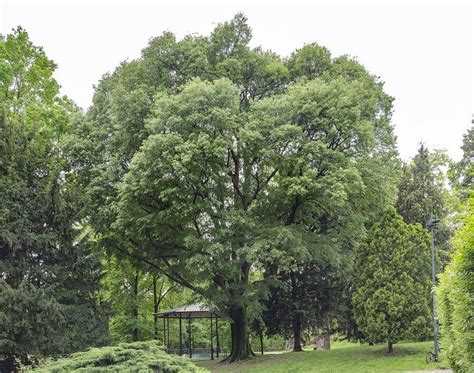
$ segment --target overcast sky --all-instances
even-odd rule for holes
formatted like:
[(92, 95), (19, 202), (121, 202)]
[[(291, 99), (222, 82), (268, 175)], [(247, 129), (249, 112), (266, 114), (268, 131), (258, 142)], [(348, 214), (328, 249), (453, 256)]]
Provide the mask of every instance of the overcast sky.
[(474, 111), (473, 92), (473, 8), (471, 2), (397, 1), (360, 2), (235, 1), (204, 2), (200, 1), (84, 1), (44, 1), (0, 0), (0, 33), (4, 35), (18, 25), (25, 27), (33, 42), (44, 47), (46, 54), (59, 65), (55, 76), (62, 87), (62, 91), (85, 109), (90, 105), (94, 86), (105, 72), (112, 71), (122, 60), (138, 58), (150, 37), (159, 35), (164, 31), (172, 31), (180, 38), (189, 33), (209, 34), (217, 23), (230, 19), (238, 10), (245, 13), (253, 30), (252, 46), (260, 46), (286, 56), (306, 43), (316, 42), (329, 48), (334, 57), (344, 54), (354, 56), (374, 74), (378, 75), (385, 83), (386, 91), (395, 98), (393, 122), (401, 155), (405, 160), (413, 156), (420, 140), (432, 148), (445, 148), (453, 158), (459, 159), (462, 136), (471, 125), (471, 116)]

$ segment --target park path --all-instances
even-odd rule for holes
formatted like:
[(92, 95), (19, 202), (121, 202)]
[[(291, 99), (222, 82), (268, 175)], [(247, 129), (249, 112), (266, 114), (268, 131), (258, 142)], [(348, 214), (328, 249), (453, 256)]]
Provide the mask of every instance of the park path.
[(427, 370), (409, 371), (404, 372), (406, 373), (452, 373), (454, 372), (450, 369), (438, 369), (434, 370)]

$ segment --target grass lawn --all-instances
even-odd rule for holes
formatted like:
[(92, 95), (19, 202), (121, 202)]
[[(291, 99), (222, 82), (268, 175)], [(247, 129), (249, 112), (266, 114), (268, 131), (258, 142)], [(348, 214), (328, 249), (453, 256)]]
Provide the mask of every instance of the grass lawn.
[(387, 372), (426, 371), (447, 368), (448, 364), (446, 358), (439, 363), (425, 363), (425, 356), (432, 346), (432, 342), (423, 342), (419, 343), (401, 343), (394, 345), (394, 353), (390, 355), (386, 354), (386, 345), (364, 346), (346, 343), (335, 344), (334, 349), (327, 351), (307, 351), (296, 353), (288, 352), (259, 356), (249, 361), (230, 364), (214, 361), (208, 361), (198, 362), (197, 365), (207, 368), (212, 372), (234, 372), (271, 373), (328, 372), (347, 372), (351, 373), (364, 372)]

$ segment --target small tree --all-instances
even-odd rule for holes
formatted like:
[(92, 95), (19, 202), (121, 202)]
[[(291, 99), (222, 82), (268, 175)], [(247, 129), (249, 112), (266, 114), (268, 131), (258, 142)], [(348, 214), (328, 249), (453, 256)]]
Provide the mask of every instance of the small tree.
[(398, 215), (394, 208), (389, 208), (382, 217), (381, 221), (377, 223), (369, 230), (367, 240), (356, 249), (355, 268), (359, 268), (355, 274), (355, 283), (356, 289), (353, 296), (354, 311), (357, 323), (361, 331), (367, 335), (371, 342), (388, 342), (388, 353), (393, 352), (393, 344), (404, 338), (423, 338), (428, 336), (430, 331), (430, 275), (429, 238), (428, 232), (419, 225), (409, 225), (404, 223), (402, 217)]

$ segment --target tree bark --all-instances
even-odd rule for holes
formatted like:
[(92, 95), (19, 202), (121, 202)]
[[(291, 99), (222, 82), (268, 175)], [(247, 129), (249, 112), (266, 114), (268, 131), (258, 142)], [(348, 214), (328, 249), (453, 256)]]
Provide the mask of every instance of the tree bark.
[(139, 337), (138, 332), (138, 289), (139, 277), (139, 273), (137, 272), (134, 279), (133, 296), (133, 303), (131, 313), (132, 318), (134, 322), (133, 327), (132, 336), (132, 340), (137, 342)]
[(314, 350), (320, 350), (324, 349), (324, 340), (323, 336), (318, 327), (314, 327), (314, 332), (313, 330), (314, 336), (314, 346), (315, 344)]
[(301, 340), (301, 315), (298, 313), (296, 313), (293, 319), (293, 330), (294, 342), (293, 351), (296, 352), (300, 352), (302, 351)]
[(232, 321), (231, 328), (231, 354), (224, 360), (231, 363), (235, 361), (244, 360), (250, 358), (251, 356), (255, 356), (250, 346), (249, 341), (248, 325), (246, 311), (245, 307), (237, 305), (233, 305), (230, 309), (230, 317)]
[(324, 343), (323, 345), (325, 350), (330, 350), (331, 346), (330, 338), (331, 336), (331, 326), (330, 317), (328, 313), (325, 317), (324, 328)]
[(388, 353), (393, 353), (393, 343), (390, 341), (388, 341)]
[(158, 306), (157, 287), (157, 276), (153, 276), (153, 299), (154, 319), (154, 338), (158, 340), (158, 318), (157, 314), (158, 310)]

